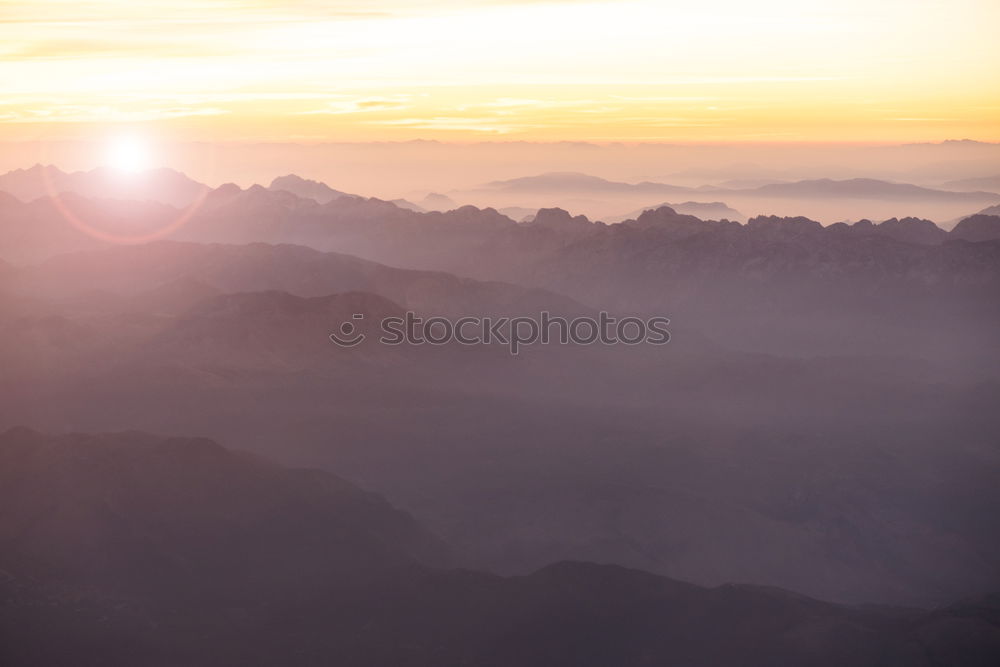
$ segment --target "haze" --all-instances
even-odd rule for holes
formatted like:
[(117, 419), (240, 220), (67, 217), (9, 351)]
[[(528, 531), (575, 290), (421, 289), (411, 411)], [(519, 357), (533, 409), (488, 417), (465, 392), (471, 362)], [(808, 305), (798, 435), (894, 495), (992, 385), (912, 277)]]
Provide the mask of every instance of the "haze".
[(1000, 42), (997, 0), (548, 2), (177, 0), (0, 2), (0, 666), (311, 667), (651, 667), (995, 667), (1000, 664)]

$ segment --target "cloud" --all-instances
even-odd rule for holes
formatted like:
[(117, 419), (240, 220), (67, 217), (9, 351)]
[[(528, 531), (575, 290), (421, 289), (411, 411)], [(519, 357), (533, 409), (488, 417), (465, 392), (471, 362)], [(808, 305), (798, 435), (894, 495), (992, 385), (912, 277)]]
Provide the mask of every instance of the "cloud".
[(321, 109), (309, 110), (294, 112), (298, 115), (311, 115), (330, 114), (334, 115), (347, 114), (366, 113), (390, 110), (399, 110), (408, 108), (407, 100), (409, 99), (409, 95), (399, 95), (391, 98), (374, 98), (334, 101), (328, 103)]
[(42, 108), (30, 108), (0, 115), (0, 122), (21, 123), (58, 123), (103, 122), (110, 121), (123, 123), (163, 120), (173, 118), (197, 116), (214, 116), (230, 113), (225, 109), (206, 107), (163, 107), (128, 110), (105, 105), (53, 105)]
[(377, 120), (368, 121), (371, 124), (429, 130), (462, 131), (497, 134), (507, 134), (519, 130), (527, 129), (530, 125), (518, 124), (502, 124), (491, 118), (457, 117), (430, 117), (426, 118), (408, 118)]
[[(0, 0), (0, 79), (6, 122), (72, 117), (104, 123), (132, 117), (158, 119), (187, 115), (230, 115), (217, 129), (222, 134), (285, 132), (290, 118), (297, 118), (310, 134), (373, 132), (380, 126), (397, 138), (408, 127), (412, 138), (437, 130), (585, 139), (660, 134), (666, 138), (705, 135), (685, 128), (717, 127), (736, 136), (794, 126), (799, 133), (832, 136), (858, 131), (868, 138), (893, 129), (921, 137), (918, 117), (937, 133), (947, 121), (965, 125), (978, 138), (992, 138), (998, 96), (993, 82), (1000, 52), (993, 30), (1000, 8), (957, 13), (938, 3), (931, 7), (849, 0), (832, 8), (781, 0), (750, 4), (736, 0), (718, 0), (707, 6), (694, 0), (595, 0), (391, 0), (374, 4), (351, 0), (97, 0), (82, 4), (65, 0)], [(927, 49), (913, 50), (930, 24), (940, 29)]]

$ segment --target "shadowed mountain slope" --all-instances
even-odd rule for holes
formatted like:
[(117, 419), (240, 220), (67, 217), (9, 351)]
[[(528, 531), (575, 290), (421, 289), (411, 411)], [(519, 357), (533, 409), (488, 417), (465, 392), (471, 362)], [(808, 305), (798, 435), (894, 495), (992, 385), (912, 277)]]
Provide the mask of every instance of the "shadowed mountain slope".
[(982, 598), (932, 612), (833, 605), (775, 589), (731, 585), (707, 589), (624, 568), (565, 562), (516, 578), (430, 569), (418, 562), (435, 553), (438, 545), (406, 516), (324, 472), (284, 469), (196, 438), (162, 438), (136, 433), (50, 437), (18, 428), (0, 435), (0, 541), (5, 546), (0, 555), (0, 655), (6, 665), (65, 664), (314, 665), (409, 665), (576, 666), (668, 664), (764, 666), (773, 664), (955, 666), (991, 665), (1000, 653), (996, 599)]
[(1000, 241), (1000, 215), (990, 215), (978, 214), (961, 220), (950, 232), (949, 237), (973, 242), (988, 241)]
[(373, 494), (366, 493), (326, 472), (286, 469), (242, 453), (229, 451), (206, 439), (157, 437), (138, 433), (47, 436), (25, 429), (14, 429), (0, 435), (1, 569), (54, 586), (93, 587), (108, 593), (170, 595), (175, 588), (202, 595), (239, 596), (257, 594), (245, 584), (285, 593), (312, 587), (319, 576), (329, 581), (368, 576), (420, 560), (438, 563), (445, 557), (445, 548), (407, 516)]
[(101, 290), (126, 294), (155, 289), (182, 280), (196, 281), (217, 290), (235, 292), (278, 290), (305, 297), (324, 296), (337, 292), (362, 290), (380, 294), (404, 306), (430, 314), (450, 315), (476, 313), (508, 314), (547, 309), (556, 312), (572, 313), (585, 311), (583, 307), (567, 298), (538, 288), (526, 288), (506, 283), (471, 280), (440, 272), (398, 269), (344, 254), (322, 252), (305, 247), (290, 245), (273, 246), (261, 243), (246, 245), (201, 244), (169, 241), (159, 241), (145, 245), (113, 247), (58, 256), (40, 264), (19, 269), (6, 283), (9, 290), (34, 295), (66, 294), (88, 290)]

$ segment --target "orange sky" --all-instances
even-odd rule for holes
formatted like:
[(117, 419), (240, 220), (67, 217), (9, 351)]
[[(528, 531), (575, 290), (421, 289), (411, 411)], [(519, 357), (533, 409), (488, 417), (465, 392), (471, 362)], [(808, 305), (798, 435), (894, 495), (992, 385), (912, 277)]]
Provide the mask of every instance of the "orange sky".
[(448, 140), (729, 141), (936, 141), (952, 138), (1000, 141), (1000, 3), (995, 0), (842, 0), (838, 2), (710, 0), (593, 2), (444, 1), (344, 2), (233, 0), (206, 2), (179, 0), (68, 2), (62, 0), (0, 1), (0, 140), (69, 138), (138, 130), (173, 139), (296, 141)]

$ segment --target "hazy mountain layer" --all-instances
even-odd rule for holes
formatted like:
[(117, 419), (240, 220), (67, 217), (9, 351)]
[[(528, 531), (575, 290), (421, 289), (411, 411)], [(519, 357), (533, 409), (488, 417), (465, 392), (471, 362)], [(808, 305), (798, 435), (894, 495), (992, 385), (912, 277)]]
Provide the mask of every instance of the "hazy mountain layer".
[[(166, 242), (71, 255), (6, 273), (7, 299), (0, 335), (4, 369), (0, 424), (42, 423), (55, 430), (135, 429), (203, 433), (291, 462), (324, 467), (382, 493), (418, 516), (455, 547), (463, 563), (508, 572), (526, 572), (552, 561), (571, 558), (626, 564), (710, 585), (732, 580), (774, 584), (836, 600), (937, 603), (995, 587), (998, 573), (990, 557), (1000, 539), (988, 518), (1000, 509), (993, 443), (998, 426), (988, 407), (999, 395), (995, 367), (985, 364), (992, 339), (988, 320), (961, 319), (968, 331), (949, 331), (946, 321), (873, 348), (864, 341), (912, 322), (905, 313), (839, 342), (845, 354), (794, 358), (737, 352), (714, 343), (683, 318), (671, 325), (672, 342), (662, 348), (530, 346), (516, 359), (502, 346), (386, 346), (370, 341), (349, 350), (332, 345), (327, 336), (355, 313), (362, 313), (367, 334), (380, 318), (404, 310), (385, 297), (427, 277), (423, 273), (393, 270), (357, 259), (286, 246), (212, 246)], [(481, 283), (430, 276), (456, 288), (420, 291), (423, 307), (458, 313), (493, 303), (524, 315), (550, 304), (531, 291), (505, 286), (501, 300), (491, 302)], [(781, 339), (806, 351), (829, 349), (831, 342), (816, 338), (828, 321), (802, 321)], [(857, 295), (838, 312), (863, 325), (873, 306)], [(748, 309), (719, 311), (736, 333), (752, 332)], [(940, 349), (933, 361), (910, 355), (921, 349)], [(321, 290), (374, 290), (370, 293), (317, 294)], [(557, 217), (570, 226), (589, 223)]]
[(731, 585), (707, 589), (627, 569), (578, 563), (558, 563), (525, 577), (505, 578), (463, 571), (431, 570), (413, 558), (436, 547), (406, 516), (324, 472), (284, 469), (196, 438), (159, 438), (138, 433), (47, 437), (20, 428), (0, 435), (3, 509), (0, 513), (0, 627), (4, 664), (78, 664), (305, 665), (335, 662), (345, 665), (571, 665), (716, 664), (989, 665), (1000, 655), (996, 599), (987, 596), (930, 612), (905, 609), (841, 607), (774, 589)]

